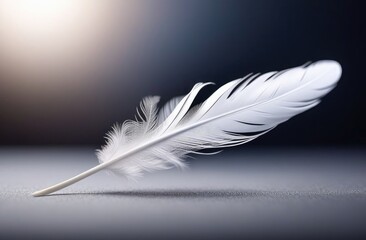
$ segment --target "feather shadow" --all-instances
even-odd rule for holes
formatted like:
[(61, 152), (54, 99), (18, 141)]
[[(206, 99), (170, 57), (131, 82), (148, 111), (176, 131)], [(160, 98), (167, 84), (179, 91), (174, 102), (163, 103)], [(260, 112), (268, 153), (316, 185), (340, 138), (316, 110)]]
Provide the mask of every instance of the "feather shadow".
[(145, 190), (123, 191), (103, 191), (99, 192), (67, 193), (63, 193), (47, 195), (48, 197), (57, 196), (90, 196), (113, 197), (126, 197), (149, 198), (163, 199), (170, 198), (189, 198), (194, 199), (203, 198), (242, 198), (265, 197), (273, 196), (273, 192), (256, 190), (252, 190), (230, 189), (232, 190), (224, 189), (196, 190), (182, 189), (158, 189), (156, 190)]
[(265, 199), (275, 199), (279, 200), (298, 199), (346, 199), (353, 198), (366, 199), (366, 191), (335, 192), (311, 191), (297, 191), (275, 190), (271, 191), (259, 190), (237, 189), (182, 189), (152, 189), (150, 190), (115, 191), (86, 192), (66, 193), (51, 194), (42, 197), (59, 197), (63, 196), (74, 197), (101, 197), (122, 198), (159, 199), (238, 199), (248, 199), (252, 198)]

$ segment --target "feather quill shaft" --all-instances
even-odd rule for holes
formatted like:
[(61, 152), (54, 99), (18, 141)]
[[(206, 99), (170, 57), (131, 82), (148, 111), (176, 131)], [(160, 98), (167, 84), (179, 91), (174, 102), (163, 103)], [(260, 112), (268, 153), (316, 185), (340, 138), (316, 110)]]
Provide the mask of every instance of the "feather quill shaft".
[(141, 105), (143, 116), (138, 112), (142, 122), (126, 121), (121, 127), (115, 127), (108, 137), (107, 145), (99, 151), (98, 156), (100, 164), (74, 177), (55, 185), (33, 193), (33, 196), (39, 196), (46, 195), (64, 188), (85, 178), (103, 169), (107, 169), (131, 178), (138, 177), (143, 173), (173, 167), (184, 167), (183, 159), (187, 154), (196, 153), (203, 149), (223, 148), (239, 145), (252, 140), (262, 135), (288, 119), (317, 105), (322, 97), (334, 88), (341, 75), (341, 66), (335, 61), (321, 61), (316, 63), (279, 72), (272, 72), (260, 75), (252, 75), (248, 77), (230, 82), (222, 86), (200, 105), (192, 107), (192, 103), (201, 89), (211, 83), (199, 83), (194, 86), (191, 92), (184, 97), (174, 99), (165, 106), (158, 116), (156, 105), (158, 101), (157, 97), (145, 98)]

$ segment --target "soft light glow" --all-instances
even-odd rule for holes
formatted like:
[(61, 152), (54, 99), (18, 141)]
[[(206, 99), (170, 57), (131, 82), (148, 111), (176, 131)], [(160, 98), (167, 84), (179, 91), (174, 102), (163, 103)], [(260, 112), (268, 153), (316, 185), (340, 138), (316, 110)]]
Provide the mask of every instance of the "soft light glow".
[(69, 27), (73, 20), (83, 15), (83, 9), (85, 2), (77, 0), (5, 0), (1, 1), (0, 10), (1, 8), (2, 21), (5, 21), (12, 25), (15, 31), (16, 31), (24, 36), (31, 37), (36, 37), (42, 34), (46, 34), (61, 28), (62, 29)]
[(24, 89), (40, 89), (49, 86), (55, 87), (68, 85), (75, 87), (77, 83), (81, 84), (103, 74), (108, 71), (109, 59), (113, 59), (129, 51), (139, 24), (143, 23), (146, 15), (145, 6), (132, 0), (117, 1), (113, 0), (0, 0), (0, 72), (8, 77), (0, 79), (0, 81), (9, 81)]
[(107, 11), (108, 4), (101, 4), (105, 1), (89, 0), (0, 0), (0, 61), (3, 68), (7, 69), (12, 68), (12, 74), (22, 74), (18, 78), (34, 82), (43, 80), (52, 81), (62, 75), (87, 72), (87, 69), (96, 68), (90, 64), (101, 44), (105, 30), (105, 26), (111, 18), (108, 18)]

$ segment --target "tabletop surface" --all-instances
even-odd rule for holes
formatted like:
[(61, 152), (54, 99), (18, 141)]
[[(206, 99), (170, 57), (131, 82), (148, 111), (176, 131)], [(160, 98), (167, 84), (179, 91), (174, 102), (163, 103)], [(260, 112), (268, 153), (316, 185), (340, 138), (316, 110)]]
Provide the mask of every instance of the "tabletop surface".
[(184, 170), (172, 169), (148, 174), (136, 182), (112, 175), (105, 171), (93, 175), (74, 185), (48, 196), (35, 198), (30, 195), (33, 191), (46, 187), (73, 176), (97, 164), (93, 149), (84, 148), (78, 149), (46, 149), (2, 148), (0, 154), (0, 239), (50, 238), (57, 239), (75, 238), (80, 239), (137, 239), (146, 238), (153, 239), (208, 238), (217, 239), (221, 238), (264, 237), (327, 237), (366, 236), (366, 150), (329, 148), (325, 149), (242, 149), (238, 151), (228, 151), (212, 156), (197, 156), (193, 159), (188, 159), (189, 168)]

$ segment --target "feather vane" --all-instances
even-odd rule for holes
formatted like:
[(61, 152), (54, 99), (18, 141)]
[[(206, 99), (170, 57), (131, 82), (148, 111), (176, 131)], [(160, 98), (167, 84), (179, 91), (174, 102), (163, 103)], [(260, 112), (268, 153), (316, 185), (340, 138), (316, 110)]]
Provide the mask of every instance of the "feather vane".
[(186, 166), (184, 159), (188, 154), (197, 153), (204, 149), (218, 149), (240, 145), (252, 140), (267, 132), (291, 118), (319, 104), (321, 98), (331, 91), (336, 85), (341, 75), (341, 67), (337, 62), (328, 60), (302, 66), (278, 72), (270, 72), (263, 74), (251, 74), (223, 85), (201, 104), (192, 107), (192, 104), (202, 88), (213, 83), (197, 83), (186, 96), (172, 99), (159, 112), (157, 106), (160, 98), (156, 96), (143, 98), (137, 113), (139, 119), (135, 121), (129, 120), (120, 125), (115, 125), (107, 135), (107, 143), (97, 153), (99, 165), (70, 179), (56, 185), (34, 193), (33, 196), (40, 196), (56, 191), (76, 182), (102, 169), (106, 169), (131, 179), (141, 177), (144, 173), (176, 167), (182, 168)]

